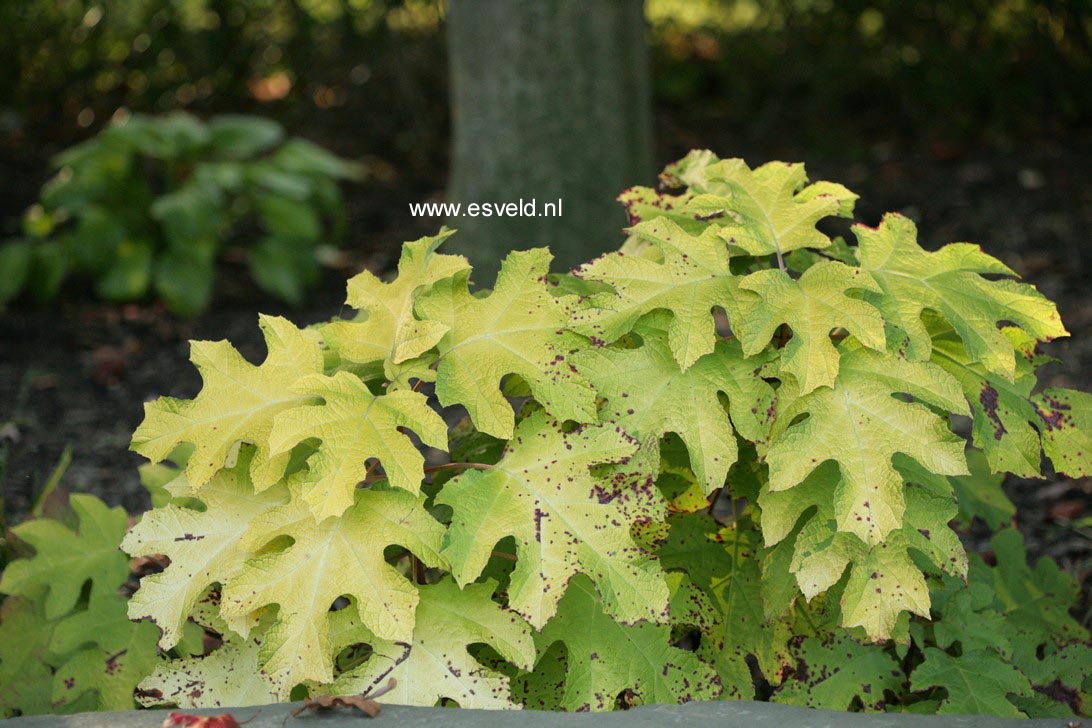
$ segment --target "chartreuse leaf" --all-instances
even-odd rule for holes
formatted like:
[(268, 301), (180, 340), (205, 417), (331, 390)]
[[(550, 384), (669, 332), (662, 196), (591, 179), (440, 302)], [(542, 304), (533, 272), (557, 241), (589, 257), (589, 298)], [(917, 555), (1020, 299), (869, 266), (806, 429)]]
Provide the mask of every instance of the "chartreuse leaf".
[(1023, 713), (1010, 700), (1010, 696), (1031, 696), (1032, 688), (1026, 677), (995, 652), (981, 650), (966, 652), (957, 658), (933, 646), (924, 649), (924, 662), (911, 673), (911, 687), (915, 690), (923, 690), (933, 687), (941, 687), (948, 693), (937, 709), (938, 714), (962, 714), (1025, 717)]
[(247, 641), (235, 640), (227, 642), (209, 654), (161, 662), (155, 668), (139, 685), (137, 699), (145, 707), (172, 705), (182, 709), (221, 707), (241, 707), (267, 704), (278, 700), (273, 687), (262, 675), (259, 665), (260, 637), (254, 637)]
[[(335, 695), (371, 692), (384, 686), (391, 677), (397, 681), (394, 690), (386, 694), (386, 700), (396, 704), (431, 706), (443, 699), (453, 700), (463, 708), (494, 709), (519, 708), (510, 700), (508, 678), (481, 664), (466, 649), (473, 644), (486, 644), (519, 669), (529, 672), (534, 664), (535, 650), (530, 628), (517, 616), (491, 599), (496, 585), (492, 582), (471, 584), (461, 589), (448, 577), (437, 583), (420, 587), (420, 601), (417, 605), (412, 643), (382, 640), (362, 627), (347, 630), (342, 626), (344, 646), (356, 642), (370, 644), (373, 652), (361, 666), (340, 675), (328, 691)], [(347, 609), (334, 613), (332, 620), (355, 624), (357, 615)]]
[[(723, 484), (728, 470), (737, 459), (736, 430), (749, 441), (760, 442), (766, 440), (774, 395), (772, 387), (755, 374), (764, 358), (745, 359), (737, 342), (719, 342), (712, 353), (705, 355), (685, 371), (681, 370), (672, 355), (668, 342), (669, 319), (664, 313), (649, 315), (634, 328), (643, 342), (637, 349), (587, 348), (572, 358), (578, 368), (607, 402), (603, 416), (640, 442), (642, 450), (651, 457), (649, 467), (652, 472), (659, 472), (660, 439), (669, 432), (677, 433), (687, 448), (694, 473), (707, 494)], [(717, 396), (722, 392), (728, 399), (728, 411)]]
[(580, 278), (609, 284), (617, 294), (593, 295), (574, 316), (572, 330), (593, 338), (593, 342), (612, 343), (632, 329), (643, 315), (658, 309), (665, 309), (673, 315), (668, 327), (668, 342), (675, 359), (684, 371), (702, 356), (713, 351), (717, 338), (712, 310), (715, 306), (733, 310), (737, 292), (737, 279), (730, 270), (728, 248), (712, 229), (699, 236), (690, 234), (666, 218), (659, 218), (636, 226), (631, 231), (635, 237), (654, 247), (660, 254), (660, 260), (620, 252), (607, 254), (573, 271)]
[(610, 615), (626, 623), (645, 618), (658, 623), (666, 617), (668, 591), (657, 565), (630, 535), (630, 524), (641, 512), (647, 520), (657, 520), (663, 511), (662, 499), (649, 482), (625, 494), (614, 489), (611, 481), (594, 477), (588, 469), (596, 465), (618, 462), (635, 453), (636, 443), (615, 426), (586, 426), (570, 432), (543, 411), (537, 411), (519, 423), (501, 461), (485, 470), (466, 472), (447, 483), (435, 502), (451, 507), (453, 513), (443, 552), (459, 585), (470, 583), (482, 573), (497, 542), (511, 535), (515, 540), (518, 558), (508, 591), (509, 605), (538, 629), (552, 617), (570, 579), (580, 572), (589, 576)]
[(422, 354), (437, 344), (448, 328), (438, 321), (420, 320), (414, 316), (414, 304), (419, 295), (437, 281), (470, 269), (469, 262), (462, 256), (440, 254), (435, 251), (453, 231), (444, 231), (436, 236), (426, 237), (403, 245), (396, 278), (387, 284), (367, 270), (349, 280), (347, 303), (362, 312), (354, 321), (336, 321), (320, 328), (327, 341), (346, 360), (361, 364), (388, 360), (393, 364), (399, 364)]
[(929, 358), (932, 348), (930, 335), (922, 320), (923, 311), (931, 310), (943, 317), (956, 332), (971, 362), (981, 363), (986, 370), (1008, 381), (1015, 378), (1015, 359), (1012, 342), (997, 328), (999, 322), (1012, 322), (1036, 339), (1050, 339), (1067, 335), (1055, 306), (1031, 286), (1008, 279), (988, 280), (980, 274), (1015, 276), (1012, 270), (974, 245), (963, 243), (950, 244), (935, 252), (927, 252), (917, 244), (915, 223), (900, 215), (892, 213), (885, 216), (877, 229), (858, 225), (853, 228), (858, 239), (861, 267), (872, 275), (883, 293), (866, 295), (866, 299), (875, 304), (887, 321), (909, 334), (909, 356), (918, 360)]
[(160, 646), (165, 649), (173, 648), (182, 636), (182, 628), (198, 600), (209, 585), (230, 583), (242, 570), (250, 552), (242, 546), (241, 540), (256, 517), (288, 502), (290, 492), (283, 482), (256, 494), (248, 476), (256, 450), (249, 447), (241, 450), (236, 466), (219, 472), (197, 492), (183, 477), (167, 486), (173, 498), (197, 498), (205, 510), (171, 504), (151, 511), (126, 535), (121, 547), (132, 556), (167, 555), (171, 564), (161, 573), (145, 576), (129, 604), (129, 616), (134, 619), (149, 617), (162, 631)]
[[(773, 547), (788, 536), (801, 515), (811, 513), (791, 541), (792, 556), (787, 566), (808, 601), (834, 586), (849, 567), (849, 577), (841, 597), (842, 624), (846, 627), (862, 627), (871, 641), (891, 638), (904, 611), (929, 616), (930, 596), (922, 573), (909, 551), (917, 551), (941, 571), (959, 576), (966, 575), (967, 559), (958, 539), (946, 525), (956, 511), (947, 483), (939, 494), (932, 480), (906, 490), (906, 523), (890, 533), (883, 542), (870, 546), (853, 533), (839, 530), (834, 508), (841, 479), (835, 468), (828, 464), (817, 469), (800, 485), (785, 491), (763, 491), (758, 501), (762, 511), (762, 528), (766, 546)], [(766, 572), (766, 580), (774, 580), (778, 575)], [(782, 603), (775, 615), (789, 606)]]
[(234, 447), (242, 441), (254, 445), (257, 451), (251, 462), (251, 475), (255, 488), (260, 491), (282, 478), (289, 458), (289, 452), (271, 453), (269, 439), (275, 415), (291, 407), (318, 400), (314, 393), (304, 390), (294, 390), (293, 385), (306, 375), (323, 373), (323, 357), (316, 337), (310, 332), (300, 330), (283, 318), (262, 315), (259, 320), (268, 350), (267, 359), (259, 366), (250, 365), (228, 342), (191, 341), (191, 359), (200, 372), (204, 383), (201, 393), (192, 401), (163, 397), (145, 405), (145, 419), (133, 436), (132, 449), (155, 462), (163, 461), (180, 443), (192, 443), (195, 447), (185, 466), (190, 485), (200, 490), (227, 461)]
[[(891, 460), (898, 452), (910, 456), (932, 472), (949, 475), (967, 474), (962, 440), (951, 432), (946, 422), (925, 404), (956, 413), (968, 413), (957, 383), (937, 365), (910, 361), (850, 345), (843, 345), (839, 375), (833, 388), (824, 387), (798, 397), (788, 397), (785, 407), (779, 407), (767, 459), (770, 468), (769, 489), (774, 492), (787, 490), (799, 484), (811, 471), (827, 460), (838, 461), (842, 479), (834, 493), (833, 514), (839, 531), (855, 534), (867, 545), (881, 544), (889, 532), (902, 527), (905, 508), (902, 481)], [(908, 394), (926, 404), (902, 401), (894, 395)]]
[(821, 386), (832, 387), (838, 372), (838, 354), (829, 337), (834, 330), (841, 329), (854, 335), (859, 343), (872, 349), (883, 350), (886, 344), (883, 319), (873, 305), (847, 295), (849, 291), (879, 291), (878, 287), (868, 274), (835, 261), (826, 261), (812, 266), (796, 281), (780, 269), (767, 269), (752, 274), (740, 281), (740, 288), (757, 295), (739, 297), (738, 313), (734, 318), (734, 328), (747, 356), (754, 356), (767, 347), (780, 325), (786, 324), (793, 333), (781, 353), (780, 370), (794, 377), (803, 395)]
[[(567, 654), (567, 669), (562, 680), (557, 674), (557, 662), (546, 662), (546, 670), (529, 678), (555, 687), (556, 693), (545, 697), (554, 708), (581, 711), (599, 711), (612, 710), (619, 695), (625, 691), (629, 700), (645, 704), (676, 703), (717, 698), (721, 691), (721, 683), (716, 671), (696, 654), (672, 646), (670, 626), (641, 622), (630, 625), (620, 623), (608, 615), (595, 587), (586, 576), (578, 576), (571, 581), (555, 615), (535, 637), (540, 655), (546, 654), (552, 644), (564, 643)], [(544, 697), (544, 691), (531, 689), (540, 699)]]
[[(277, 617), (265, 634), (259, 655), (261, 670), (276, 687), (279, 698), (286, 698), (294, 686), (305, 681), (330, 682), (333, 678), (327, 615), (335, 600), (342, 595), (352, 597), (361, 623), (384, 640), (409, 642), (414, 628), (413, 614), (419, 600), (417, 588), (384, 560), (384, 550), (393, 544), (406, 547), (430, 567), (446, 565), (439, 553), (444, 527), (427, 513), (421, 498), (401, 489), (358, 491), (354, 505), (339, 516), (316, 522), (306, 501), (301, 496), (299, 481), (290, 482), (291, 501), (254, 517), (240, 545), (255, 554), (222, 590), (221, 615), (240, 633), (239, 621), (263, 607), (277, 605)], [(291, 545), (282, 545), (285, 536), (292, 540)]]
[(1035, 367), (1053, 360), (1039, 353), (1037, 341), (1021, 329), (1006, 326), (1002, 332), (1017, 354), (1013, 378), (1009, 380), (989, 371), (984, 365), (974, 362), (954, 329), (935, 317), (927, 317), (926, 322), (933, 339), (933, 361), (948, 371), (960, 382), (973, 414), (972, 436), (974, 444), (983, 449), (991, 468), (997, 472), (1007, 471), (1022, 477), (1039, 477), (1043, 451), (1051, 459), (1057, 472), (1076, 477), (1092, 474), (1092, 396), (1086, 393), (1062, 388), (1049, 388), (1033, 394), (1036, 384)]
[(122, 508), (109, 508), (92, 495), (72, 494), (70, 503), (77, 519), (77, 530), (71, 530), (58, 521), (50, 519), (34, 519), (12, 529), (14, 535), (34, 548), (35, 554), (33, 558), (15, 560), (6, 567), (0, 580), (0, 592), (17, 596), (36, 597), (40, 588), (47, 591), (43, 601), (45, 618), (51, 620), (67, 615), (76, 607), (85, 584), (90, 581), (107, 592), (116, 588), (126, 581), (129, 572), (126, 556), (117, 548), (126, 530), (127, 516)]
[(862, 645), (847, 637), (841, 636), (827, 641), (808, 637), (792, 650), (796, 663), (793, 678), (785, 681), (772, 697), (772, 701), (828, 710), (849, 710), (857, 700), (868, 710), (882, 710), (885, 702), (885, 690), (898, 694), (902, 689), (903, 674), (899, 664), (881, 645)]
[(827, 247), (832, 240), (815, 228), (820, 219), (833, 215), (851, 217), (857, 195), (837, 183), (819, 182), (808, 186), (804, 165), (771, 162), (751, 170), (742, 159), (718, 160), (710, 151), (692, 153), (667, 169), (665, 174), (677, 178), (699, 194), (688, 202), (687, 209), (710, 215), (720, 215), (721, 235), (733, 245), (754, 256), (783, 255), (797, 249)]
[(440, 340), (436, 392), (442, 405), (463, 404), (478, 430), (497, 437), (510, 438), (515, 424), (512, 408), (501, 393), (499, 383), (507, 375), (516, 375), (525, 381), (537, 401), (559, 420), (596, 421), (594, 391), (571, 367), (566, 358), (573, 341), (563, 331), (577, 300), (574, 296), (552, 297), (546, 279), (551, 256), (545, 248), (510, 253), (503, 263), (493, 292), (485, 297), (475, 297), (468, 289), (468, 273), (464, 271), (439, 282), (417, 302), (419, 317), (449, 329)]
[(322, 442), (308, 460), (309, 469), (302, 497), (318, 520), (339, 515), (353, 504), (357, 484), (365, 478), (368, 458), (378, 458), (391, 485), (418, 494), (423, 476), (423, 457), (407, 435), (400, 433), (398, 428), (413, 430), (427, 446), (446, 448), (446, 424), (430, 406), (423, 394), (405, 389), (375, 396), (356, 375), (341, 370), (332, 376), (312, 375), (300, 380), (290, 388), (297, 394), (322, 398), (322, 404), (302, 404), (280, 412), (275, 418), (269, 437), (270, 451), (277, 455), (290, 453), (292, 449), (309, 438), (317, 438)]

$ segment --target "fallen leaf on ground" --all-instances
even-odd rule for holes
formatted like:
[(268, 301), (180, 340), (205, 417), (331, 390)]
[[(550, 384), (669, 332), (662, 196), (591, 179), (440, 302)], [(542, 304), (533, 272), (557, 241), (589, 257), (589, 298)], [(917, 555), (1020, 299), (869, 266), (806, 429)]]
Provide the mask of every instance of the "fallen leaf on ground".
[(324, 695), (306, 700), (304, 705), (292, 712), (290, 716), (295, 717), (310, 709), (323, 710), (341, 707), (356, 708), (373, 718), (379, 715), (381, 707), (375, 699), (390, 691), (396, 686), (397, 681), (391, 677), (386, 686), (372, 693), (366, 693), (357, 695), (339, 696)]

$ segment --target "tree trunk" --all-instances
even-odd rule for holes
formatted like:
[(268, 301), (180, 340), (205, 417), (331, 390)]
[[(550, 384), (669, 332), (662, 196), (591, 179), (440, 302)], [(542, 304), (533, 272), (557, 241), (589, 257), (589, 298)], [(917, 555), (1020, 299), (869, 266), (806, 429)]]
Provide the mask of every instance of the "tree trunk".
[[(452, 87), (453, 149), (449, 199), (464, 206), (448, 223), (460, 232), (452, 238), (451, 249), (466, 254), (475, 265), (477, 285), (491, 286), (501, 260), (511, 250), (548, 245), (555, 255), (554, 270), (566, 270), (621, 244), (625, 216), (615, 197), (628, 186), (648, 183), (652, 176), (650, 86), (642, 0), (449, 0), (446, 12)], [(535, 216), (469, 216), (468, 204), (520, 202), (535, 202)], [(546, 216), (546, 203), (560, 205), (560, 216)]]

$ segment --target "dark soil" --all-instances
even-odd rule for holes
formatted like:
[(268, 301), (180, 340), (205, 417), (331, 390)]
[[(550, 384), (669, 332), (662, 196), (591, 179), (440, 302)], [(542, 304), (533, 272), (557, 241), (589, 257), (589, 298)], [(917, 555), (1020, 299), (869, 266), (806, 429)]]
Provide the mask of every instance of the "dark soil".
[[(0, 482), (6, 516), (25, 514), (66, 447), (72, 448), (73, 460), (64, 483), (71, 489), (89, 491), (135, 512), (149, 506), (135, 469), (142, 459), (127, 451), (130, 435), (142, 418), (142, 403), (161, 395), (191, 397), (199, 390), (199, 377), (187, 360), (189, 339), (230, 339), (254, 363), (265, 355), (257, 324), (258, 311), (284, 315), (301, 325), (327, 319), (341, 311), (345, 279), (360, 267), (387, 271), (397, 254), (397, 243), (436, 230), (440, 221), (408, 218), (406, 203), (430, 194), (427, 188), (379, 179), (348, 191), (354, 224), (347, 245), (354, 264), (342, 270), (328, 272), (304, 309), (292, 310), (254, 290), (242, 268), (224, 266), (215, 303), (199, 320), (180, 321), (155, 304), (109, 305), (97, 302), (77, 286), (67, 288), (61, 300), (40, 308), (21, 302), (0, 315), (0, 455)], [(1044, 141), (1007, 148), (972, 149), (881, 144), (852, 151), (852, 156), (825, 155), (817, 158), (786, 143), (747, 143), (725, 136), (687, 133), (674, 118), (659, 119), (662, 142), (658, 154), (665, 163), (694, 146), (708, 146), (724, 156), (744, 156), (753, 165), (770, 159), (807, 160), (811, 179), (836, 179), (861, 194), (857, 218), (874, 226), (884, 211), (899, 211), (919, 222), (922, 243), (929, 249), (956, 240), (982, 244), (1057, 303), (1072, 337), (1049, 345), (1049, 352), (1063, 361), (1043, 370), (1042, 385), (1092, 388), (1092, 300), (1087, 291), (1092, 269), (1092, 177), (1092, 145)], [(1092, 513), (1092, 479), (1072, 480), (1054, 477), (1043, 481), (1009, 481), (1005, 487), (1018, 507), (1018, 522), (1034, 555), (1052, 555), (1083, 580), (1092, 570), (1092, 529), (1076, 525)], [(26, 176), (0, 174), (0, 198), (26, 198), (25, 188), (7, 190)], [(983, 533), (966, 534), (970, 548), (984, 550)]]

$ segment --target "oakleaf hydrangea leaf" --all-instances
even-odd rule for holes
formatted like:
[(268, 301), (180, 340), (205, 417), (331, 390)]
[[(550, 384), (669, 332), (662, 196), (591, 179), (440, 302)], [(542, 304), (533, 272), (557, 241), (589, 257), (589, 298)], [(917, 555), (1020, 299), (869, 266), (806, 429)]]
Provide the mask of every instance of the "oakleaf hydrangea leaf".
[(321, 444), (308, 461), (310, 470), (302, 497), (309, 504), (317, 520), (337, 516), (352, 505), (357, 484), (365, 478), (368, 458), (378, 458), (391, 485), (417, 494), (423, 477), (423, 457), (407, 436), (396, 431), (399, 427), (413, 430), (428, 446), (446, 448), (446, 424), (428, 404), (425, 396), (417, 392), (402, 390), (375, 396), (356, 375), (342, 371), (331, 376), (313, 375), (302, 379), (293, 386), (294, 391), (321, 397), (322, 404), (306, 404), (283, 411), (275, 418), (270, 436), (270, 446), (273, 453), (285, 453), (309, 438), (321, 439)]
[[(897, 452), (908, 455), (936, 474), (957, 475), (967, 473), (962, 440), (951, 432), (946, 422), (923, 404), (898, 400), (894, 395), (904, 393), (951, 412), (968, 412), (956, 382), (936, 365), (911, 361), (850, 346), (843, 346), (839, 375), (833, 388), (824, 387), (792, 400), (778, 411), (767, 459), (770, 469), (770, 491), (782, 491), (799, 484), (815, 467), (828, 460), (838, 461), (842, 480), (834, 495), (834, 514), (838, 530), (855, 534), (868, 545), (881, 544), (887, 533), (902, 526), (904, 509), (902, 480), (891, 461)], [(801, 414), (809, 417), (791, 425)]]
[(262, 675), (259, 666), (260, 636), (256, 636), (247, 641), (229, 641), (207, 655), (177, 659), (158, 663), (153, 672), (139, 683), (137, 697), (139, 703), (146, 707), (173, 705), (182, 709), (222, 707), (241, 707), (267, 704), (278, 700), (273, 687)]
[(126, 581), (129, 572), (127, 559), (118, 547), (127, 527), (127, 515), (121, 507), (109, 508), (94, 496), (74, 493), (69, 500), (78, 521), (74, 532), (58, 521), (50, 519), (30, 520), (12, 529), (13, 534), (36, 549), (34, 557), (27, 559), (17, 559), (6, 567), (0, 580), (0, 593), (32, 597), (41, 589), (49, 590), (44, 599), (44, 615), (46, 619), (54, 619), (69, 614), (76, 606), (86, 581), (92, 581), (99, 590), (111, 591)]
[(688, 192), (679, 195), (665, 194), (649, 187), (635, 186), (624, 191), (617, 199), (625, 208), (630, 226), (662, 217), (672, 220), (689, 233), (698, 234), (711, 224), (700, 212), (686, 211), (686, 203), (694, 196)]
[(618, 695), (626, 690), (642, 704), (683, 702), (715, 699), (721, 692), (720, 679), (715, 670), (695, 654), (671, 645), (671, 628), (646, 622), (628, 625), (617, 622), (607, 614), (595, 588), (585, 576), (578, 576), (570, 582), (556, 614), (534, 639), (542, 655), (553, 643), (563, 642), (567, 649), (568, 666), (562, 690), (555, 698), (558, 708), (579, 711), (598, 711), (613, 710)]
[(711, 215), (721, 214), (721, 235), (732, 244), (755, 256), (776, 254), (780, 256), (801, 248), (825, 248), (832, 242), (814, 226), (822, 219), (833, 215), (850, 217), (858, 196), (837, 183), (819, 182), (809, 186), (804, 165), (771, 162), (751, 170), (742, 159), (718, 160), (708, 152), (696, 152), (671, 167), (671, 173), (700, 193), (687, 203), (687, 208)]
[(989, 585), (999, 600), (1001, 612), (1005, 615), (1009, 630), (1019, 630), (1026, 640), (1030, 639), (1034, 649), (1046, 642), (1088, 641), (1088, 631), (1070, 615), (1070, 609), (1075, 603), (1080, 590), (1076, 581), (1049, 558), (1040, 559), (1033, 568), (1028, 566), (1026, 549), (1022, 535), (1015, 529), (1009, 528), (995, 534), (990, 542), (997, 559), (997, 567), (989, 568), (978, 558), (971, 564), (971, 580)]
[(545, 248), (510, 253), (503, 263), (493, 293), (479, 298), (469, 292), (466, 271), (437, 283), (417, 302), (417, 313), (424, 319), (444, 325), (448, 330), (438, 344), (440, 356), (436, 392), (442, 405), (464, 404), (478, 431), (506, 439), (512, 435), (515, 420), (511, 406), (500, 392), (500, 380), (507, 375), (517, 375), (528, 384), (536, 400), (559, 420), (596, 421), (594, 392), (567, 362), (570, 339), (563, 331), (576, 304), (576, 296), (551, 296), (546, 278), (551, 256)]
[(897, 694), (901, 691), (903, 674), (898, 662), (882, 647), (874, 645), (862, 645), (847, 637), (835, 637), (829, 643), (813, 637), (805, 638), (793, 651), (796, 661), (793, 679), (786, 680), (771, 698), (775, 702), (820, 709), (846, 711), (858, 699), (867, 710), (882, 710), (885, 702), (885, 689)]
[(0, 686), (0, 717), (9, 717), (19, 710), (24, 716), (52, 712), (51, 667), (58, 664), (58, 656), (50, 654), (49, 646), (56, 621), (47, 619), (44, 614), (44, 607), (35, 598), (21, 597), (7, 597), (0, 605)]
[(487, 470), (466, 472), (446, 484), (435, 502), (452, 507), (453, 515), (443, 553), (451, 563), (453, 576), (462, 586), (475, 580), (482, 572), (496, 543), (509, 536), (515, 539), (518, 558), (508, 591), (510, 606), (538, 629), (552, 617), (570, 579), (580, 572), (588, 575), (601, 595), (607, 612), (623, 622), (644, 619), (661, 622), (666, 616), (668, 592), (657, 565), (629, 534), (633, 513), (642, 510), (654, 521), (663, 511), (662, 501), (651, 482), (642, 484), (643, 492), (631, 494), (638, 504), (619, 505), (620, 495), (609, 481), (594, 477), (589, 471), (592, 466), (621, 461), (635, 452), (636, 443), (616, 427), (586, 426), (570, 432), (541, 410), (524, 419), (517, 427), (501, 461)]
[[(80, 649), (58, 668), (53, 677), (52, 700), (54, 708), (76, 702), (88, 691), (96, 693), (96, 710), (131, 710), (134, 706), (134, 689), (141, 679), (152, 671), (157, 661), (156, 642), (158, 631), (153, 624), (145, 622), (134, 624), (126, 621), (124, 600), (117, 596), (96, 608), (94, 599), (88, 611), (103, 609), (107, 611), (90, 620), (84, 619), (72, 624), (71, 629), (87, 629), (97, 622), (106, 629), (84, 632), (84, 639), (96, 643)], [(62, 621), (54, 635), (54, 642), (65, 627)]]
[(780, 368), (795, 378), (803, 395), (821, 386), (833, 386), (838, 370), (838, 354), (830, 338), (832, 331), (840, 328), (854, 335), (858, 342), (872, 349), (883, 350), (886, 344), (883, 319), (872, 305), (846, 294), (852, 290), (879, 291), (878, 287), (867, 273), (834, 261), (827, 261), (811, 267), (796, 281), (780, 270), (768, 269), (754, 273), (741, 280), (740, 288), (757, 295), (739, 297), (739, 313), (734, 319), (734, 328), (748, 356), (756, 355), (768, 345), (780, 325), (787, 324), (792, 331), (792, 336), (782, 351)]
[(761, 563), (759, 557), (761, 546), (757, 533), (751, 527), (721, 528), (712, 517), (704, 513), (672, 514), (668, 519), (671, 529), (667, 540), (658, 552), (665, 569), (686, 569), (697, 586), (705, 592), (715, 607), (710, 625), (705, 630), (697, 654), (716, 668), (728, 698), (754, 699), (750, 669), (746, 660), (749, 655), (754, 655), (760, 670), (771, 683), (776, 684), (783, 669), (790, 665), (789, 642), (791, 634), (786, 623), (781, 621), (768, 622), (763, 607)]
[(316, 399), (310, 391), (293, 389), (293, 385), (304, 376), (323, 372), (323, 357), (315, 333), (300, 330), (283, 318), (262, 315), (259, 321), (269, 351), (266, 360), (259, 366), (252, 365), (226, 341), (191, 341), (191, 359), (201, 373), (204, 387), (194, 400), (185, 400), (163, 397), (145, 405), (145, 419), (133, 436), (132, 449), (155, 462), (163, 461), (180, 443), (191, 443), (196, 447), (186, 463), (186, 476), (194, 488), (200, 488), (226, 463), (234, 447), (241, 441), (255, 445), (257, 452), (251, 463), (251, 475), (257, 491), (270, 486), (282, 477), (289, 458), (289, 452), (271, 453), (269, 439), (275, 414)]
[(453, 231), (443, 231), (439, 235), (426, 237), (403, 245), (396, 278), (387, 284), (367, 270), (349, 280), (347, 303), (363, 313), (355, 321), (336, 321), (321, 328), (322, 334), (344, 359), (361, 364), (387, 360), (396, 365), (422, 354), (436, 344), (448, 329), (439, 322), (418, 320), (413, 313), (415, 301), (419, 294), (437, 281), (469, 269), (469, 263), (463, 256), (438, 254), (436, 250)]
[(999, 322), (1012, 322), (1037, 339), (1050, 339), (1067, 335), (1055, 306), (1030, 285), (1018, 283), (1010, 279), (988, 280), (980, 274), (1015, 275), (1009, 268), (974, 245), (963, 243), (950, 244), (935, 252), (924, 251), (916, 241), (916, 227), (911, 220), (894, 213), (885, 216), (877, 229), (858, 225), (853, 228), (858, 239), (861, 267), (871, 273), (883, 292), (866, 296), (883, 314), (886, 320), (909, 334), (909, 356), (915, 360), (928, 359), (933, 346), (921, 317), (925, 310), (935, 311), (950, 324), (961, 339), (970, 361), (981, 363), (986, 370), (1012, 382), (1015, 375), (1015, 360), (1012, 343), (998, 328)]
[(972, 436), (974, 444), (982, 448), (993, 470), (1010, 472), (1021, 477), (1040, 477), (1043, 451), (1051, 459), (1057, 472), (1076, 477), (1092, 474), (1092, 396), (1082, 392), (1059, 388), (1050, 388), (1033, 394), (1037, 381), (1034, 367), (1051, 360), (1038, 352), (1037, 341), (1020, 329), (1008, 327), (1002, 331), (1018, 354), (1013, 377), (1011, 381), (989, 371), (981, 364), (973, 362), (953, 329), (932, 317), (926, 321), (933, 336), (933, 360), (949, 372), (960, 382), (973, 414)]
[[(246, 562), (240, 574), (223, 587), (220, 613), (230, 621), (270, 605), (278, 605), (277, 618), (267, 632), (259, 655), (263, 672), (278, 688), (278, 695), (286, 698), (293, 686), (307, 680), (330, 682), (333, 677), (326, 615), (339, 595), (352, 596), (362, 624), (385, 640), (408, 641), (412, 634), (419, 590), (383, 558), (387, 545), (405, 546), (430, 567), (445, 565), (439, 551), (444, 528), (428, 514), (420, 498), (402, 489), (359, 491), (354, 505), (339, 517), (316, 522), (306, 502), (299, 497), (299, 483), (291, 483), (292, 497), (289, 503), (255, 517), (242, 541), (242, 547), (258, 554)], [(286, 536), (293, 540), (289, 546), (277, 548), (278, 540)]]
[(1026, 677), (994, 651), (980, 650), (967, 652), (956, 658), (934, 647), (926, 647), (924, 651), (924, 662), (915, 669), (911, 676), (911, 687), (915, 690), (924, 690), (935, 686), (943, 688), (947, 693), (937, 712), (943, 714), (991, 715), (1005, 717), (1026, 717), (1010, 700), (1010, 696), (1031, 696), (1032, 688)]
[[(580, 352), (574, 359), (579, 370), (607, 401), (604, 418), (619, 425), (625, 432), (640, 441), (642, 450), (651, 455), (651, 472), (659, 472), (659, 440), (668, 432), (677, 433), (689, 451), (690, 461), (699, 482), (707, 493), (723, 485), (728, 469), (737, 460), (736, 431), (749, 440), (759, 442), (766, 440), (774, 395), (773, 388), (754, 373), (763, 363), (761, 358), (745, 359), (737, 341), (719, 342), (714, 351), (702, 357), (684, 372), (679, 368), (668, 345), (667, 318), (661, 314), (651, 316), (636, 327), (643, 344), (635, 349), (592, 348)], [(718, 392), (726, 395), (731, 419), (718, 398)]]
[(981, 518), (991, 530), (998, 530), (1011, 523), (1016, 511), (1016, 507), (1006, 494), (1002, 487), (1005, 475), (993, 473), (983, 451), (969, 448), (966, 453), (970, 475), (950, 477), (950, 481), (956, 494), (959, 507), (958, 520), (962, 526), (967, 527), (974, 518)]
[(121, 547), (133, 557), (164, 553), (171, 563), (163, 572), (142, 577), (139, 589), (129, 601), (129, 616), (134, 619), (148, 617), (163, 630), (159, 645), (166, 650), (175, 646), (182, 636), (182, 629), (195, 604), (211, 583), (227, 584), (240, 573), (250, 552), (241, 546), (241, 540), (256, 517), (288, 502), (288, 488), (282, 482), (257, 494), (249, 480), (250, 463), (255, 451), (251, 447), (240, 452), (237, 464), (232, 468), (222, 470), (198, 491), (194, 492), (183, 479), (170, 485), (172, 496), (196, 496), (205, 507), (204, 511), (177, 505), (167, 505), (149, 512), (125, 537)]
[[(813, 472), (802, 484), (785, 491), (765, 491), (758, 499), (763, 512), (762, 527), (767, 546), (774, 546), (787, 536), (802, 514), (812, 512), (792, 541), (792, 555), (788, 567), (808, 601), (833, 587), (849, 567), (850, 575), (841, 597), (842, 624), (847, 627), (862, 627), (870, 640), (882, 640), (891, 636), (903, 612), (911, 612), (923, 616), (929, 616), (930, 597), (922, 572), (909, 553), (912, 549), (926, 557), (941, 571), (959, 576), (966, 575), (967, 559), (957, 537), (946, 525), (956, 511), (949, 489), (939, 494), (931, 489), (932, 481), (906, 488), (906, 525), (888, 534), (885, 541), (870, 547), (855, 534), (837, 530), (833, 505), (840, 479), (835, 468), (825, 465)], [(769, 582), (776, 577), (768, 573), (764, 576)]]
[(668, 326), (668, 341), (676, 361), (684, 371), (702, 356), (713, 351), (716, 339), (712, 307), (733, 308), (737, 292), (737, 279), (730, 271), (728, 249), (712, 229), (699, 236), (691, 235), (670, 220), (659, 218), (632, 228), (633, 235), (653, 246), (661, 253), (662, 261), (620, 252), (607, 254), (573, 271), (575, 276), (609, 284), (617, 294), (599, 294), (588, 299), (573, 319), (572, 330), (593, 338), (593, 342), (610, 343), (632, 330), (641, 316), (658, 309), (669, 310), (673, 317)]
[[(369, 644), (374, 652), (363, 665), (341, 675), (329, 689), (332, 694), (350, 694), (374, 691), (394, 678), (398, 685), (384, 698), (394, 704), (432, 706), (442, 699), (450, 699), (467, 709), (502, 709), (520, 707), (509, 699), (509, 679), (480, 663), (466, 650), (470, 644), (483, 643), (494, 649), (501, 657), (522, 670), (531, 670), (536, 652), (530, 629), (520, 618), (491, 599), (495, 586), (493, 582), (471, 584), (461, 589), (448, 577), (437, 583), (421, 587), (412, 644), (382, 640), (362, 629), (356, 630), (355, 641)], [(338, 612), (333, 619), (356, 619), (350, 612), (343, 618)]]

